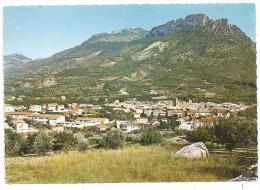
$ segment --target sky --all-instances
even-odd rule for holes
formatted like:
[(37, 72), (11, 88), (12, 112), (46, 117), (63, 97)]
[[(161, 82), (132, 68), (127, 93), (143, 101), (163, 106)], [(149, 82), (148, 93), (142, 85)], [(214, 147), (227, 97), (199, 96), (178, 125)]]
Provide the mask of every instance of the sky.
[(184, 4), (180, 5), (172, 4), (170, 5), (96, 5), (74, 6), (16, 6), (4, 7), (4, 55), (16, 53), (20, 53), (32, 59), (43, 58), (48, 57), (56, 53), (66, 49), (71, 48), (82, 43), (94, 34), (127, 28), (142, 28), (148, 30), (155, 26), (163, 24), (171, 20), (185, 17), (190, 14), (203, 13), (208, 15), (212, 19), (225, 18), (229, 19), (229, 22), (238, 26), (254, 41), (256, 36), (255, 25), (255, 4)]

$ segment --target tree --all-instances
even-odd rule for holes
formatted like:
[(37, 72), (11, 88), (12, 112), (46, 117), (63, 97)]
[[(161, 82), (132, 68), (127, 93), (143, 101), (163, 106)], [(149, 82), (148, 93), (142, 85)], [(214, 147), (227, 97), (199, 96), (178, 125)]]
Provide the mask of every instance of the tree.
[(103, 135), (101, 140), (100, 145), (103, 146), (108, 149), (117, 149), (122, 146), (126, 139), (125, 135), (122, 130), (116, 129), (111, 129), (111, 130), (107, 132), (107, 133)]
[(237, 147), (243, 145), (247, 145), (254, 142), (255, 140), (255, 134), (256, 130), (253, 128), (257, 128), (252, 123), (248, 121), (244, 121), (240, 120), (236, 117), (230, 117), (232, 118), (220, 120), (218, 124), (215, 126), (214, 131), (217, 142), (226, 146), (224, 147), (230, 152), (228, 153), (232, 154), (232, 150)]
[(36, 136), (33, 143), (32, 148), (33, 146), (33, 150), (36, 154), (41, 155), (41, 156), (46, 154), (47, 152), (52, 150), (53, 142), (54, 139), (53, 139), (52, 135), (47, 133), (43, 131), (40, 131)]
[(77, 148), (79, 151), (84, 152), (88, 150), (89, 150), (90, 146), (89, 148), (89, 143), (87, 139), (85, 138), (83, 134), (79, 133), (75, 133), (74, 136), (77, 140), (78, 141)]
[(72, 134), (74, 133), (68, 132), (64, 131), (66, 132), (56, 133), (54, 135), (53, 149), (54, 151), (67, 150), (71, 150), (75, 148), (76, 148), (76, 147), (78, 143), (78, 142), (77, 138)]
[(6, 124), (7, 122), (9, 126), (12, 126), (13, 124), (13, 118), (9, 116), (7, 116), (6, 119)]
[(15, 132), (9, 129), (6, 129), (5, 132), (5, 154), (8, 156), (18, 156), (23, 154), (22, 150), (25, 140), (22, 135)]
[(146, 145), (160, 143), (162, 140), (162, 136), (160, 132), (153, 127), (147, 127), (146, 130), (145, 128), (141, 134), (141, 144)]
[(186, 136), (187, 140), (191, 141), (192, 142), (204, 142), (209, 141), (214, 139), (214, 134), (213, 129), (212, 127), (204, 126), (200, 126), (202, 127), (197, 127), (197, 128), (191, 131), (187, 131)]
[(173, 131), (179, 126), (179, 122), (177, 120), (177, 115), (172, 116), (168, 117), (168, 121), (167, 123), (165, 122), (160, 122), (160, 125), (158, 127), (159, 129), (164, 130), (169, 130)]

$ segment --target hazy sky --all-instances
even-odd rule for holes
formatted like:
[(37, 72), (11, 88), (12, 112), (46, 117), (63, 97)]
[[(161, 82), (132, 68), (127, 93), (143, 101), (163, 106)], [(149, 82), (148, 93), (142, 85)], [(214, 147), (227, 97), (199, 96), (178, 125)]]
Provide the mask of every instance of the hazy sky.
[(251, 39), (255, 41), (255, 8), (254, 4), (203, 4), (197, 5), (193, 4), (187, 5), (124, 5), (82, 6), (53, 6), (5, 7), (4, 10), (4, 54), (21, 53), (30, 58), (42, 58), (50, 56), (58, 52), (75, 46), (80, 44), (89, 38), (93, 34), (128, 28), (142, 28), (148, 30), (155, 26), (160, 25), (173, 19), (181, 18), (193, 13), (205, 13), (211, 18), (215, 19), (220, 18), (228, 18), (231, 24), (235, 24), (241, 28)]

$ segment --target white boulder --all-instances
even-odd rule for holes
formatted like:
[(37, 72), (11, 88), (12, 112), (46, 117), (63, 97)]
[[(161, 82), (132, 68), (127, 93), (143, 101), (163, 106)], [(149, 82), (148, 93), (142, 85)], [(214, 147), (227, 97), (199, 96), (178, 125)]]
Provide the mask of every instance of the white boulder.
[(209, 152), (205, 144), (201, 142), (197, 142), (197, 143), (192, 144), (184, 147), (175, 153), (175, 158), (182, 158), (180, 157), (187, 158), (205, 158), (209, 156)]

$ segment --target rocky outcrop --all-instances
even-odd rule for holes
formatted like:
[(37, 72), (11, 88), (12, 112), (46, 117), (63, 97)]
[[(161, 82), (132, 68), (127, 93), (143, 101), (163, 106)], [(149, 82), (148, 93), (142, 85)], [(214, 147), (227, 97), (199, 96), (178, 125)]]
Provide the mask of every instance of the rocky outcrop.
[(259, 165), (255, 164), (247, 168), (247, 171), (242, 174), (239, 176), (228, 181), (256, 181), (258, 177), (257, 168), (257, 166)]
[(151, 29), (150, 34), (152, 36), (161, 36), (176, 32), (189, 32), (193, 31), (212, 32), (221, 37), (223, 37), (226, 35), (230, 35), (235, 38), (241, 40), (250, 45), (255, 46), (255, 43), (243, 32), (235, 25), (230, 24), (228, 20), (229, 19), (220, 19), (214, 20), (209, 18), (207, 15), (203, 14), (195, 14), (185, 17), (184, 19), (182, 18), (175, 20), (173, 20), (165, 24), (155, 27)]
[(209, 156), (209, 152), (205, 144), (201, 142), (197, 142), (197, 143), (192, 144), (184, 147), (175, 153), (175, 158), (205, 158)]

